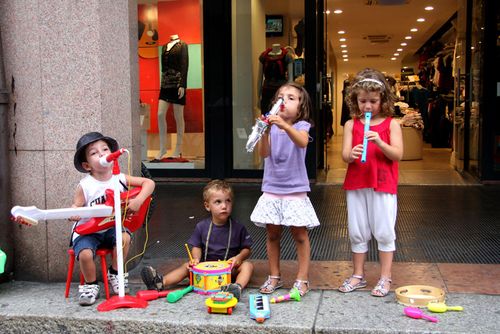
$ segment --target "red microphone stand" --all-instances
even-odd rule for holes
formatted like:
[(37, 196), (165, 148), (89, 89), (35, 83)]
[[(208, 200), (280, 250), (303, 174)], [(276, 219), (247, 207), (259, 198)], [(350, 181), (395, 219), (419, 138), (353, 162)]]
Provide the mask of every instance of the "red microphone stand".
[(113, 176), (112, 174), (113, 181), (114, 201), (115, 221), (116, 243), (117, 260), (118, 270), (119, 294), (114, 296), (98, 305), (97, 310), (101, 312), (110, 311), (119, 308), (143, 308), (147, 307), (148, 303), (147, 301), (139, 298), (128, 295), (125, 295), (124, 286), (124, 273), (122, 241), (121, 207), (119, 178), (120, 168), (116, 157), (113, 161)]

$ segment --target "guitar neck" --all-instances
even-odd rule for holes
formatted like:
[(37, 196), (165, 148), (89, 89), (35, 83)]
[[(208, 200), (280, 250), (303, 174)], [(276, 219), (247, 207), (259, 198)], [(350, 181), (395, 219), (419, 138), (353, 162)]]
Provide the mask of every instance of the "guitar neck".
[(61, 219), (67, 219), (73, 216), (78, 216), (82, 218), (103, 217), (111, 215), (113, 208), (109, 206), (105, 205), (95, 205), (97, 206), (85, 207), (71, 208), (49, 209), (45, 210), (39, 209), (34, 206), (26, 207), (16, 206), (11, 210), (11, 214), (15, 217), (21, 216), (29, 218), (36, 221), (40, 220)]

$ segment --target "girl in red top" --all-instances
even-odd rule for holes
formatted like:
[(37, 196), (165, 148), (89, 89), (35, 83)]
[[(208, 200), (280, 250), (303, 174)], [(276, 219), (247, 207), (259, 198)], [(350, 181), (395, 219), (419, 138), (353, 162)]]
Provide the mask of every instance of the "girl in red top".
[[(338, 289), (342, 292), (349, 292), (368, 286), (364, 276), (364, 265), (371, 235), (377, 240), (381, 270), (380, 279), (371, 292), (372, 295), (382, 297), (388, 294), (391, 284), (391, 272), (395, 242), (395, 229), (397, 206), (398, 162), (402, 158), (403, 152), (402, 132), (399, 123), (392, 117), (395, 99), (383, 74), (376, 70), (367, 68), (357, 74), (349, 89), (346, 99), (352, 119), (345, 123), (341, 158), (349, 165), (343, 187), (346, 191), (349, 235), (353, 254), (353, 274)], [(361, 162), (364, 136), (368, 139), (366, 162)], [(370, 130), (364, 133), (365, 116), (366, 112), (371, 112)]]

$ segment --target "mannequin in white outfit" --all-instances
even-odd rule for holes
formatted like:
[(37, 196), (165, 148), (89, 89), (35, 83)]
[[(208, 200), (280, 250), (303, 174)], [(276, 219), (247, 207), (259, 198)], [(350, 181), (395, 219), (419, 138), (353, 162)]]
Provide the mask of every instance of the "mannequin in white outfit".
[(179, 35), (170, 35), (170, 41), (162, 48), (162, 77), (158, 108), (158, 125), (159, 129), (160, 151), (154, 160), (160, 160), (167, 152), (166, 147), (167, 121), (166, 117), (167, 111), (172, 104), (173, 108), (174, 116), (176, 122), (177, 138), (175, 149), (171, 157), (180, 157), (182, 154), (182, 149), (183, 137), (185, 128), (184, 115), (185, 96), (188, 66), (188, 52), (187, 44), (179, 39)]

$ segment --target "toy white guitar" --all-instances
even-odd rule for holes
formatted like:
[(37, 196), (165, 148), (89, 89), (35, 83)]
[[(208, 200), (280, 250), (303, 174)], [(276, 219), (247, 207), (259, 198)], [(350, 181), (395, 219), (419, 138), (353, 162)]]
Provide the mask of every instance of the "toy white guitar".
[(111, 216), (113, 209), (113, 207), (106, 205), (97, 205), (89, 207), (66, 208), (41, 210), (34, 206), (28, 206), (24, 207), (20, 206), (16, 206), (11, 209), (11, 213), (14, 218), (22, 217), (22, 223), (28, 225), (37, 225), (39, 220), (60, 219), (67, 219), (73, 216), (78, 216), (82, 218), (102, 217)]

